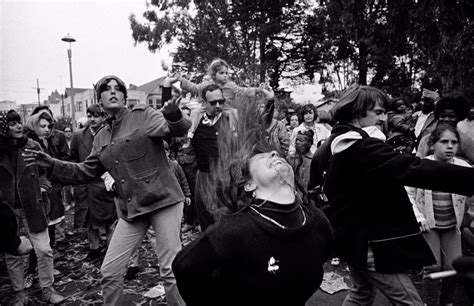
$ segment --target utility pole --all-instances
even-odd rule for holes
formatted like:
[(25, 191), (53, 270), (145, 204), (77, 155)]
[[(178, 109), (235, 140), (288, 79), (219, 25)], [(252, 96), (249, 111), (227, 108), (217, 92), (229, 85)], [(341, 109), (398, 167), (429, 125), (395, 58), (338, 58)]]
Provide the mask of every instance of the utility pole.
[(40, 100), (40, 90), (45, 88), (40, 88), (39, 85), (39, 80), (37, 77), (37, 86), (32, 88), (37, 90), (38, 100), (38, 105), (39, 107), (41, 103)]
[(65, 111), (64, 100), (64, 96), (65, 95), (61, 94), (62, 108), (62, 116), (64, 119), (65, 115)]

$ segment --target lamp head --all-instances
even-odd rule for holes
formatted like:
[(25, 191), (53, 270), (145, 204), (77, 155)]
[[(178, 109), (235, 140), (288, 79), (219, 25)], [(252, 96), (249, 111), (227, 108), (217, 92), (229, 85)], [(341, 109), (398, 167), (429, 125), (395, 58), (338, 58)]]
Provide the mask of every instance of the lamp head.
[(66, 36), (61, 39), (62, 41), (71, 43), (77, 41), (68, 33)]

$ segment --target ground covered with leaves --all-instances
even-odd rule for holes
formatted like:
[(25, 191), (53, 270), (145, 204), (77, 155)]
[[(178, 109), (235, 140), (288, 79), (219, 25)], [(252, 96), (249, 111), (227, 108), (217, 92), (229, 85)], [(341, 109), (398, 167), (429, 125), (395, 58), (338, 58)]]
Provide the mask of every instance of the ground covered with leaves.
[[(86, 259), (88, 252), (88, 244), (86, 233), (83, 229), (71, 236), (66, 236), (66, 246), (64, 250), (54, 250), (54, 268), (60, 272), (55, 277), (55, 282), (54, 286), (60, 293), (68, 298), (62, 305), (102, 305), (102, 298), (100, 282), (101, 277), (100, 270), (102, 258), (91, 261)], [(145, 296), (148, 291), (161, 283), (158, 266), (158, 260), (146, 235), (139, 250), (139, 263), (140, 271), (135, 279), (124, 282), (124, 296), (126, 305), (167, 305), (163, 296), (151, 298)], [(0, 255), (0, 305), (9, 305), (14, 297), (3, 257)], [(32, 305), (47, 305), (41, 299), (41, 289), (36, 278), (32, 287), (27, 290)], [(190, 231), (181, 235), (184, 245), (196, 238), (199, 232)], [(68, 226), (72, 223), (72, 209), (66, 212), (66, 218)], [(29, 258), (25, 257), (25, 268)]]
[[(66, 236), (66, 248), (59, 250), (54, 250), (54, 268), (60, 273), (55, 278), (54, 287), (63, 295), (68, 299), (61, 305), (102, 305), (102, 298), (100, 282), (101, 277), (100, 270), (102, 258), (91, 261), (87, 260), (88, 244), (85, 231), (76, 232), (71, 236)], [(161, 283), (156, 255), (146, 235), (139, 251), (139, 263), (140, 271), (134, 279), (124, 281), (124, 293), (125, 305), (167, 305), (164, 296), (150, 290)], [(350, 283), (347, 265), (343, 262), (336, 266), (331, 265), (329, 260), (324, 266), (325, 278), (321, 290), (317, 290), (306, 305), (341, 305), (347, 293), (347, 287)], [(0, 305), (9, 305), (14, 297), (3, 258), (0, 255)], [(47, 305), (41, 299), (41, 290), (36, 279), (32, 287), (27, 290), (30, 300), (30, 305)], [(422, 276), (421, 271), (413, 271), (410, 275), (418, 291), (422, 294)], [(182, 240), (185, 245), (195, 239), (200, 234), (196, 231), (191, 231), (182, 234)], [(378, 293), (374, 305), (389, 305), (388, 300)], [(457, 294), (454, 305), (467, 305), (465, 296)], [(73, 208), (66, 212), (66, 218), (68, 226), (72, 223)], [(25, 257), (25, 266), (29, 258)]]

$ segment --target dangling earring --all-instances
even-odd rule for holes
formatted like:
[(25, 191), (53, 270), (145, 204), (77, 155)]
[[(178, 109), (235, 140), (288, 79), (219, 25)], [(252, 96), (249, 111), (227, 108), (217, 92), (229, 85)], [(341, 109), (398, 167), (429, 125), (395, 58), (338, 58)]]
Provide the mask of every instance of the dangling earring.
[(252, 193), (252, 198), (256, 198), (256, 191), (255, 189)]

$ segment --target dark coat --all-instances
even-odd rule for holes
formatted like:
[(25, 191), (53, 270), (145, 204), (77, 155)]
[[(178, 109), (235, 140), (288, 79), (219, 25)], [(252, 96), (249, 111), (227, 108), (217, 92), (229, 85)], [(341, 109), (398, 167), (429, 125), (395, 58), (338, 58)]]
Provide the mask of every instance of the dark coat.
[(70, 156), (69, 147), (66, 137), (63, 131), (57, 129), (53, 129), (51, 134), (48, 138), (48, 139), (55, 148), (55, 153), (54, 157), (63, 160), (70, 160)]
[[(97, 178), (95, 181), (80, 188), (77, 192), (86, 192), (85, 196), (80, 198), (85, 202), (83, 204), (77, 203), (82, 207), (89, 207), (88, 214), (88, 222), (93, 225), (104, 226), (112, 224), (117, 218), (116, 210), (114, 202), (114, 194), (106, 190), (104, 182), (101, 178)], [(71, 160), (77, 162), (81, 162), (85, 160), (92, 150), (93, 142), (94, 137), (89, 127), (87, 127), (74, 131), (71, 141), (71, 146), (70, 150), (71, 156)]]
[(21, 242), (20, 238), (18, 234), (18, 228), (16, 216), (11, 207), (7, 203), (3, 201), (2, 194), (0, 190), (0, 242), (0, 252), (12, 252), (16, 250), (19, 246)]
[[(70, 159), (69, 151), (69, 147), (67, 147), (67, 152), (61, 144), (62, 142), (58, 139), (61, 139), (60, 134), (53, 132), (50, 137), (46, 138), (47, 145), (44, 144), (43, 140), (38, 137), (34, 131), (27, 129), (25, 132), (28, 137), (40, 144), (43, 151), (56, 158), (60, 159), (65, 158)], [(65, 211), (64, 206), (62, 200), (62, 191), (63, 185), (59, 182), (53, 182), (51, 190), (48, 194), (49, 202), (50, 204), (47, 213), (49, 220), (55, 220), (65, 215)]]
[[(472, 183), (474, 176), (474, 169), (421, 159), (410, 155), (397, 153), (389, 146), (380, 140), (368, 137), (357, 142), (345, 150), (333, 156), (328, 171), (325, 188), (330, 203), (325, 211), (332, 225), (336, 239), (336, 254), (351, 265), (361, 268), (367, 268), (368, 246), (373, 250), (376, 271), (388, 273), (404, 272), (409, 269), (422, 267), (434, 263), (434, 258), (420, 231), (404, 186), (410, 186), (466, 195), (471, 195), (474, 191)], [(311, 176), (324, 168), (322, 157), (328, 152), (316, 152), (311, 167)], [(334, 134), (345, 132), (336, 127), (333, 131)], [(330, 150), (329, 141), (325, 149)], [(310, 184), (315, 185), (314, 178)], [(351, 128), (345, 126), (346, 131)]]
[[(51, 184), (46, 180), (44, 171), (40, 174), (37, 166), (26, 167), (22, 155), (26, 148), (34, 150), (41, 150), (40, 144), (28, 138), (23, 138), (19, 146), (13, 146), (10, 138), (0, 136), (0, 173), (0, 191), (2, 192), (4, 201), (13, 207), (15, 200), (15, 192), (18, 192), (19, 200), (24, 212), (28, 225), (30, 231), (35, 233), (44, 230), (48, 225), (48, 220), (46, 216), (46, 204), (42, 195), (40, 188), (41, 187), (48, 191), (51, 189)], [(17, 173), (14, 173), (7, 150), (17, 150)]]

